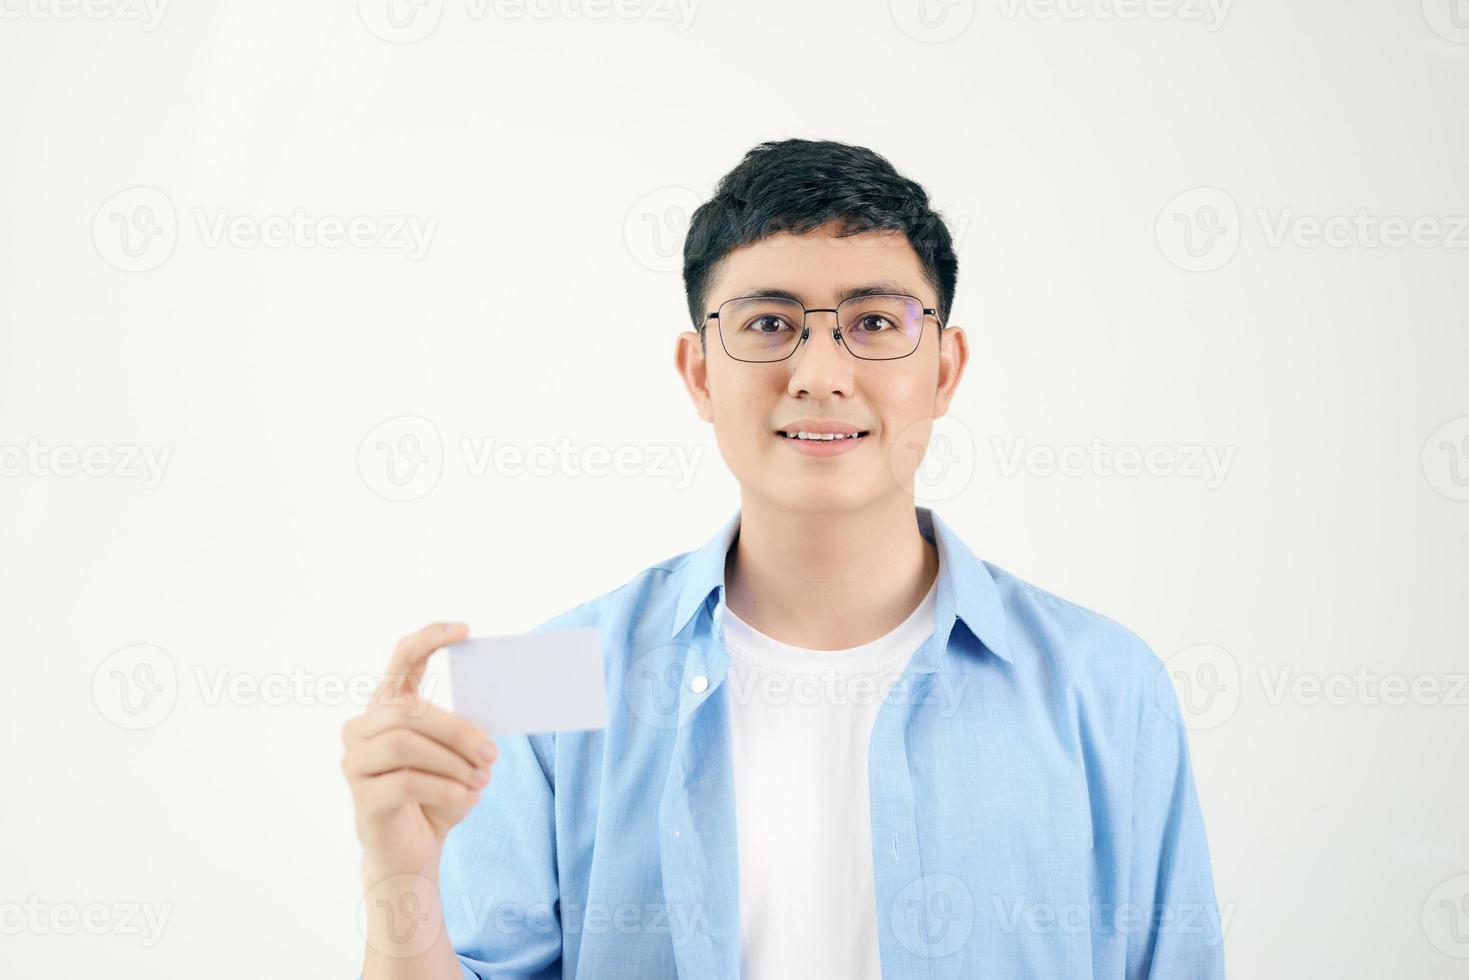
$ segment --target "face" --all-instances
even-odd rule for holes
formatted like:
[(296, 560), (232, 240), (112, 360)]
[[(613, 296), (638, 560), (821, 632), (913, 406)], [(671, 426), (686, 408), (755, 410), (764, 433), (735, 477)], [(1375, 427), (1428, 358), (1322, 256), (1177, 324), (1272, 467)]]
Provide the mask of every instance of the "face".
[[(967, 360), (967, 342), (961, 329), (948, 326), (940, 339), (936, 317), (925, 315), (916, 351), (894, 360), (860, 360), (834, 341), (835, 313), (812, 313), (806, 318), (810, 336), (786, 360), (756, 364), (731, 358), (720, 341), (718, 320), (708, 321), (703, 349), (696, 331), (684, 332), (677, 341), (676, 364), (701, 418), (713, 424), (721, 453), (746, 495), (757, 495), (786, 510), (810, 513), (859, 510), (892, 495), (913, 499), (913, 475), (927, 446), (933, 420), (946, 412)], [(835, 309), (851, 290), (881, 283), (919, 299), (924, 307), (937, 308), (938, 294), (924, 278), (918, 256), (900, 231), (867, 232), (842, 239), (830, 224), (799, 237), (784, 232), (730, 253), (719, 265), (706, 301), (707, 312), (716, 311), (725, 300), (769, 289), (791, 292), (808, 308)], [(814, 442), (793, 440), (782, 433), (831, 422), (863, 434), (852, 440)]]

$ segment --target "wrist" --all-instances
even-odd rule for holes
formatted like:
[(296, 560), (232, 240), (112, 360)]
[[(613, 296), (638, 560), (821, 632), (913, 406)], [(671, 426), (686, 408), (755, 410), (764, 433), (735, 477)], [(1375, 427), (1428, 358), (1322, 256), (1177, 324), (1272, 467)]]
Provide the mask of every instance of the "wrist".
[(392, 878), (412, 878), (424, 880), (436, 886), (439, 882), (440, 851), (436, 849), (419, 868), (402, 864), (379, 861), (364, 853), (361, 860), (359, 871), (362, 884), (365, 890), (370, 891)]

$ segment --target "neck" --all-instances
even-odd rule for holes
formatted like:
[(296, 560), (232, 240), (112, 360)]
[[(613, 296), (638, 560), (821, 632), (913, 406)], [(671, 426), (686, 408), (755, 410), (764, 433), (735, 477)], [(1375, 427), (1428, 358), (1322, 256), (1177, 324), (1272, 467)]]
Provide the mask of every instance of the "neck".
[(743, 493), (739, 534), (725, 561), (726, 603), (745, 623), (781, 642), (816, 650), (840, 650), (861, 645), (887, 634), (913, 613), (935, 580), (940, 562), (935, 548), (919, 532), (913, 498), (902, 495), (885, 498), (857, 511), (815, 513), (793, 510)]

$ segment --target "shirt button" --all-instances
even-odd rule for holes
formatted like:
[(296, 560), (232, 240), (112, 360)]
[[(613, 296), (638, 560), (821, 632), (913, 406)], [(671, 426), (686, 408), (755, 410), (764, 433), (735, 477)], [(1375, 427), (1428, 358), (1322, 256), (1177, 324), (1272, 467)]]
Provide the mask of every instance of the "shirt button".
[(704, 692), (709, 687), (707, 677), (700, 675), (693, 678), (691, 682), (691, 689), (695, 694)]

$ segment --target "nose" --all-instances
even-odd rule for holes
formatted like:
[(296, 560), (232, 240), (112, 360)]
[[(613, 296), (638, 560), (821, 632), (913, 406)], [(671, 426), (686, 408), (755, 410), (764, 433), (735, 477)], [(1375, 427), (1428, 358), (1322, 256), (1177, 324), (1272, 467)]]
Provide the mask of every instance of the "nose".
[(788, 393), (794, 397), (804, 394), (816, 398), (826, 398), (836, 394), (851, 395), (855, 357), (845, 350), (836, 325), (835, 311), (810, 311), (806, 317), (807, 337), (798, 350), (791, 355), (792, 369), (788, 385)]

